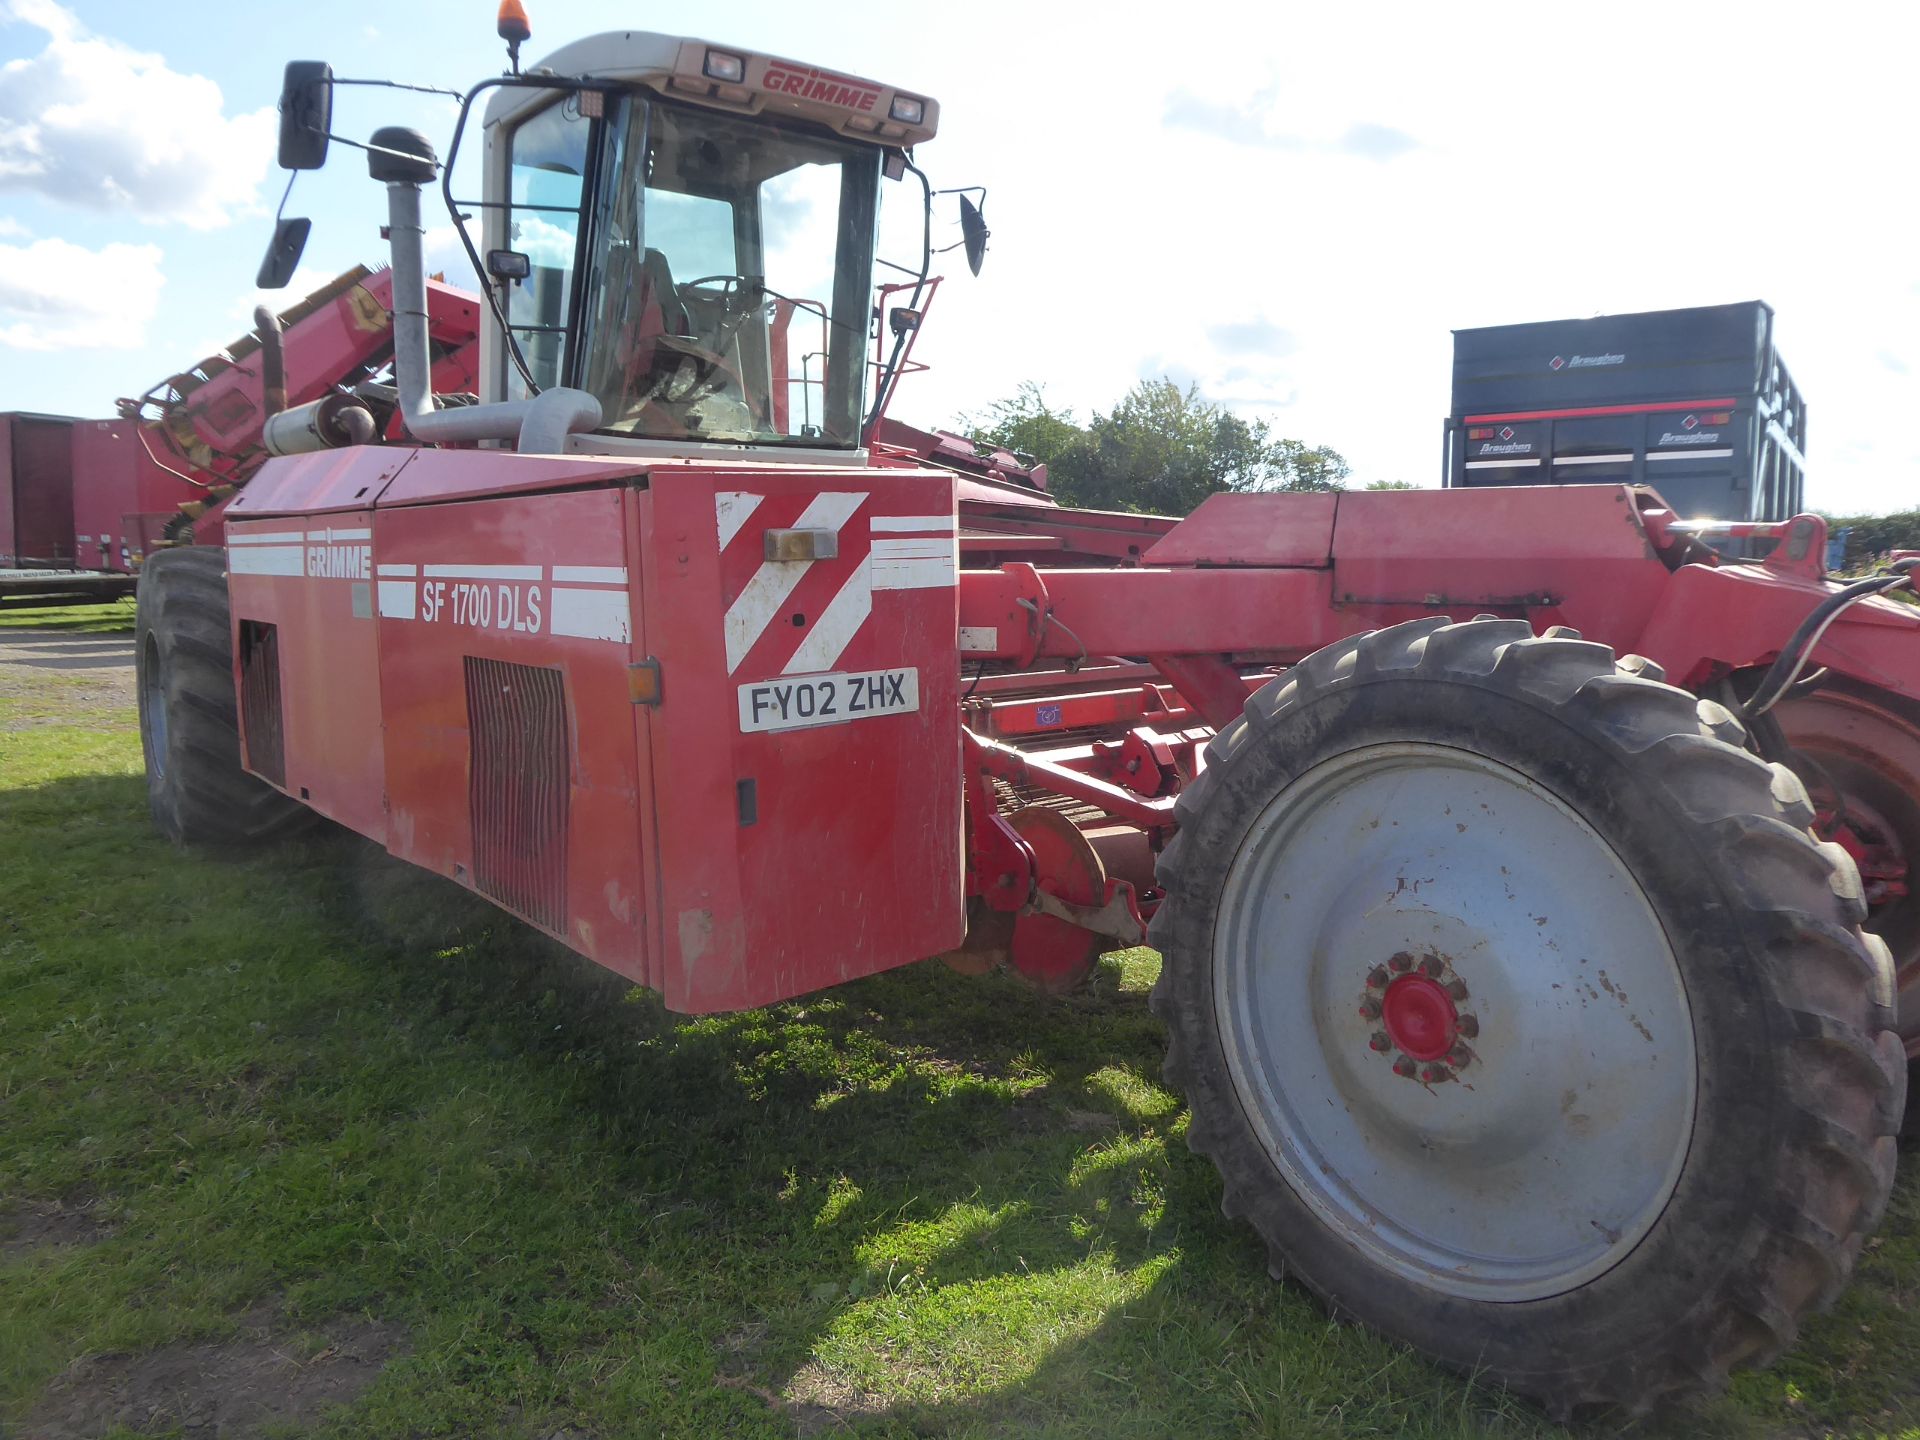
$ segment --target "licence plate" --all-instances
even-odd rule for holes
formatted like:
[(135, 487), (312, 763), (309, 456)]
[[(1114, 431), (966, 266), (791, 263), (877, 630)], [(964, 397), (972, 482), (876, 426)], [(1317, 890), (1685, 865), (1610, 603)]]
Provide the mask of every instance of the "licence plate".
[(777, 678), (747, 683), (738, 686), (739, 720), (742, 732), (776, 731), (850, 722), (871, 717), (912, 712), (919, 709), (917, 668), (904, 668)]

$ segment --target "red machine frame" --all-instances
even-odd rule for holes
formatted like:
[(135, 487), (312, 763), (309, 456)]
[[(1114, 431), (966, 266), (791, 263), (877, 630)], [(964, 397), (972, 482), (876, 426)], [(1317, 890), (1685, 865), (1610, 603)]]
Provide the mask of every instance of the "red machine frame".
[[(488, 452), (363, 448), (303, 457), (268, 468), (230, 504), (227, 537), (246, 763), (258, 776), (419, 864), (471, 886), (688, 1013), (752, 1007), (927, 956), (1005, 942), (1005, 918), (1043, 917), (1090, 962), (1097, 949), (1137, 940), (1156, 901), (1151, 862), (1174, 828), (1177, 793), (1205, 763), (1205, 742), (1273, 672), (1338, 638), (1421, 616), (1493, 614), (1573, 627), (1654, 662), (1698, 693), (1772, 662), (1795, 627), (1826, 596), (1823, 521), (1803, 515), (1781, 527), (1767, 563), (1723, 565), (1644, 488), (1592, 487), (1371, 494), (1217, 494), (1184, 520), (1068, 510), (893, 453), (867, 469), (520, 456)], [(1875, 598), (1849, 607), (1821, 637), (1810, 663), (1895, 696), (1920, 695), (1920, 614)], [(557, 675), (541, 731), (566, 757), (544, 796), (496, 783), (473, 666), (510, 666), (505, 691)], [(911, 673), (913, 708), (809, 722), (771, 710), (783, 684)], [(1036, 803), (1065, 815), (1099, 857), (1104, 889), (1009, 818)], [(273, 628), (273, 708), (251, 703), (264, 626)], [(753, 684), (771, 686), (758, 729), (742, 708)]]

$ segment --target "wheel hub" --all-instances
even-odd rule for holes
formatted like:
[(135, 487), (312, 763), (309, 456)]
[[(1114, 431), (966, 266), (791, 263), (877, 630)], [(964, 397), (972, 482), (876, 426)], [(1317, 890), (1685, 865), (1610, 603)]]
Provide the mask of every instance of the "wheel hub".
[(1399, 976), (1388, 985), (1381, 1003), (1382, 1019), (1389, 1038), (1400, 1051), (1417, 1061), (1436, 1061), (1450, 1053), (1458, 1037), (1457, 1014), (1452, 1000), (1437, 982), (1423, 975)]
[(1479, 1016), (1462, 1008), (1470, 993), (1446, 956), (1431, 951), (1417, 958), (1402, 950), (1369, 973), (1357, 1013), (1373, 1027), (1367, 1043), (1371, 1051), (1390, 1056), (1393, 1073), (1425, 1083), (1456, 1079), (1475, 1056), (1466, 1042), (1479, 1034)]
[(1818, 836), (1838, 843), (1854, 861), (1863, 882), (1864, 896), (1872, 912), (1894, 901), (1906, 898), (1910, 893), (1909, 862), (1892, 827), (1863, 801), (1849, 796), (1844, 816), (1831, 810), (1818, 811), (1813, 828)]

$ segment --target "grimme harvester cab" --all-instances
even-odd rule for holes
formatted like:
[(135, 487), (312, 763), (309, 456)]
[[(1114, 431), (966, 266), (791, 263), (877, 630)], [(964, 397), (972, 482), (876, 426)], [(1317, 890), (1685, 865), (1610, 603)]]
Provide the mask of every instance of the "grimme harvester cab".
[[(966, 971), (1007, 964), (1045, 990), (1074, 985), (1101, 951), (1150, 939), (1164, 957), (1152, 1004), (1168, 1028), (1167, 1074), (1191, 1103), (1190, 1139), (1221, 1171), (1225, 1205), (1334, 1308), (1566, 1411), (1593, 1403), (1642, 1407), (1776, 1355), (1840, 1288), (1889, 1195), (1910, 1050), (1920, 1039), (1910, 861), (1920, 840), (1920, 633), (1902, 569), (1843, 586), (1824, 577), (1819, 518), (1775, 524), (1764, 564), (1723, 564), (1653, 490), (1628, 485), (1347, 494), (1216, 494), (1185, 519), (1058, 508), (1020, 462), (884, 421), (934, 280), (874, 289), (874, 206), (890, 187), (930, 214), (933, 190), (913, 158), (939, 117), (928, 96), (731, 46), (627, 32), (585, 40), (465, 95), (454, 150), (483, 105), (484, 196), (462, 202), (423, 136), (379, 130), (367, 163), (389, 195), (396, 375), (274, 416), (284, 450), (142, 574), (137, 645), (152, 814), (180, 842), (254, 842), (321, 814), (482, 895), (688, 1013), (752, 1007), (935, 955)], [(481, 216), (472, 251), (487, 303), (478, 404), (433, 394), (421, 279), (420, 189), (437, 177), (452, 208)], [(289, 67), (282, 163), (321, 163), (336, 81), (307, 63)], [(305, 221), (283, 222), (268, 269), (289, 270)], [(986, 235), (967, 207), (970, 259)]]

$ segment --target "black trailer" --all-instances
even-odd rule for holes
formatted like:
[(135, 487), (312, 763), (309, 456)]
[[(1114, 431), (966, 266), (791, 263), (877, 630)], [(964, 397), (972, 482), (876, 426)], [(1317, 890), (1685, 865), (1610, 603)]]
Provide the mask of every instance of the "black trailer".
[(1455, 331), (1451, 411), (1445, 424), (1442, 483), (1447, 487), (1626, 482), (1651, 485), (1684, 516), (1741, 521), (1783, 520), (1803, 508), (1806, 409), (1773, 343), (1773, 310), (1761, 301)]

